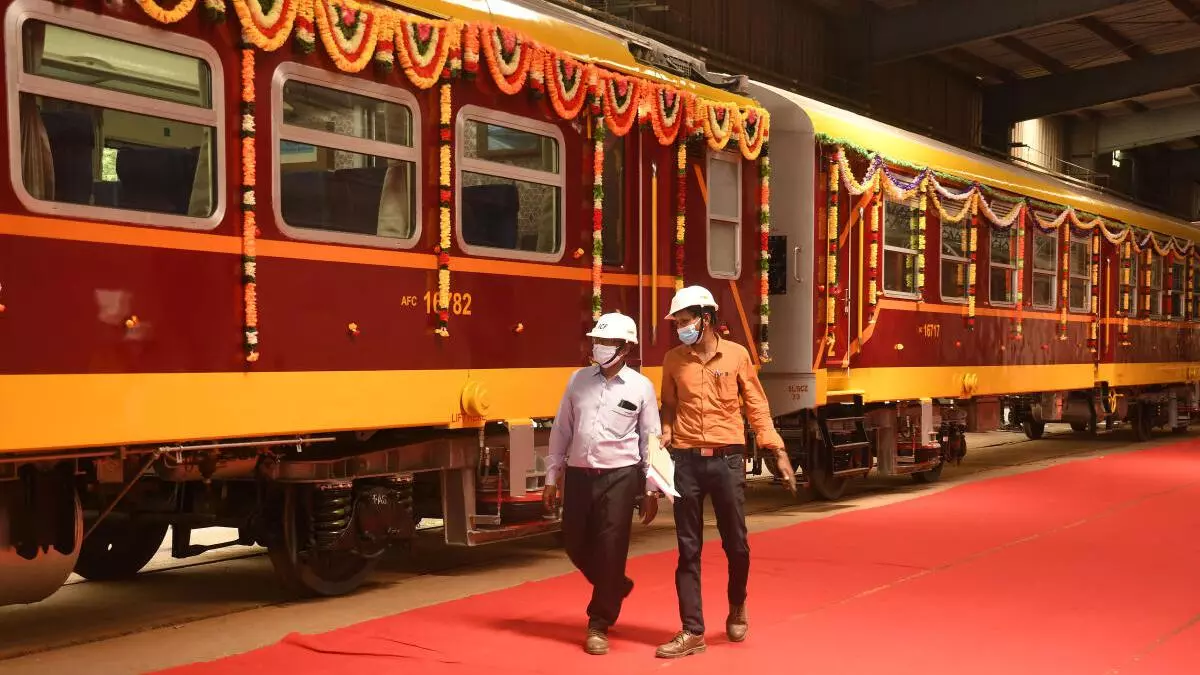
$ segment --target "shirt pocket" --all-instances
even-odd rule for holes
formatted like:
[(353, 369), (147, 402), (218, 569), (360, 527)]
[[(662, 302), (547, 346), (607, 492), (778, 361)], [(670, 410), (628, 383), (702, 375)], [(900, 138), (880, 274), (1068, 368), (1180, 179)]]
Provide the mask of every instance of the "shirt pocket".
[(722, 372), (712, 376), (715, 381), (714, 386), (720, 405), (727, 409), (736, 409), (740, 407), (737, 379), (736, 373), (732, 372)]
[(638, 411), (630, 410), (617, 406), (604, 406), (600, 412), (600, 422), (603, 429), (611, 438), (620, 439), (627, 437), (634, 431), (638, 420)]

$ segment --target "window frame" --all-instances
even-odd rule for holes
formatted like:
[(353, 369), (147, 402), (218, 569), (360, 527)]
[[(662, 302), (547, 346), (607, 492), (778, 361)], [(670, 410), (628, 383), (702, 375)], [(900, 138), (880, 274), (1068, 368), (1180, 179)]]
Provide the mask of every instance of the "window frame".
[[(411, 92), (405, 89), (293, 62), (285, 62), (276, 68), (271, 80), (271, 184), (272, 210), (276, 225), (282, 234), (291, 239), (357, 245), (366, 247), (390, 249), (412, 249), (419, 243), (422, 233), (424, 184), (422, 170), (422, 118), (418, 100)], [(349, 233), (288, 225), (282, 214), (282, 172), (280, 168), (280, 144), (282, 140), (366, 155), (414, 162), (414, 178), (413, 233), (404, 239), (373, 234)], [(407, 146), (284, 124), (283, 97), (286, 83), (293, 80), (341, 92), (401, 105), (408, 109), (411, 117), (413, 146)]]
[(1135, 247), (1132, 251), (1130, 261), (1130, 297), (1129, 308), (1125, 316), (1135, 318), (1141, 316), (1141, 312), (1139, 303), (1141, 295), (1141, 282), (1140, 273), (1142, 272), (1141, 253)]
[[(971, 293), (971, 284), (969, 278), (965, 282), (963, 296), (946, 296), (943, 291), (944, 283), (941, 277), (945, 272), (944, 262), (952, 262), (964, 265), (964, 274), (969, 277), (970, 259), (969, 251), (967, 257), (962, 257), (946, 254), (945, 249), (947, 226), (956, 227), (961, 226), (967, 240), (963, 247), (969, 250), (970, 224), (965, 219), (957, 223), (949, 223), (939, 220), (939, 243), (937, 264), (939, 273), (939, 297), (942, 302), (952, 304), (969, 304)], [(927, 273), (929, 268), (929, 262), (927, 258), (926, 265)]]
[(1169, 266), (1174, 277), (1174, 270), (1178, 267), (1182, 273), (1182, 277), (1180, 283), (1180, 290), (1176, 291), (1169, 288), (1164, 288), (1164, 300), (1173, 296), (1178, 298), (1178, 302), (1172, 302), (1172, 310), (1177, 305), (1180, 310), (1177, 315), (1174, 311), (1163, 313), (1169, 320), (1178, 321), (1182, 321), (1186, 320), (1188, 310), (1186, 307), (1187, 283), (1187, 275), (1189, 263), (1176, 262), (1168, 266), (1164, 259), (1164, 277)]
[[(465, 254), (483, 257), (556, 263), (563, 259), (566, 249), (566, 229), (567, 175), (565, 138), (561, 128), (550, 122), (500, 111), (482, 106), (470, 104), (459, 108), (455, 120), (454, 158), (455, 237), (459, 247)], [(560, 189), (557, 218), (558, 251), (547, 253), (468, 244), (463, 236), (462, 217), (462, 175), (464, 171), (550, 186)], [(521, 168), (487, 160), (465, 157), (464, 128), (469, 121), (489, 123), (554, 139), (558, 144), (557, 150), (559, 171), (554, 182), (544, 178), (549, 172)]]
[[(604, 207), (603, 214), (606, 218), (615, 212), (619, 218), (619, 261), (613, 262), (605, 258), (602, 250), (602, 267), (609, 270), (625, 270), (629, 264), (629, 201), (629, 183), (630, 173), (628, 169), (631, 146), (630, 135), (620, 136), (609, 134), (605, 138), (620, 149), (622, 168), (620, 186), (620, 204), (615, 208), (610, 208), (613, 204), (610, 198), (610, 192), (605, 185)], [(602, 227), (602, 244), (607, 245), (613, 237)], [(606, 163), (613, 154), (611, 149), (606, 147), (604, 151), (604, 159)], [(606, 180), (611, 175), (607, 167), (602, 178)]]
[[(1068, 252), (1068, 267), (1066, 271), (1067, 295), (1067, 310), (1072, 313), (1087, 314), (1092, 313), (1092, 298), (1093, 292), (1091, 274), (1092, 246), (1091, 236), (1078, 236), (1072, 233), (1068, 237), (1068, 246), (1079, 244), (1083, 245), (1086, 253), (1085, 270), (1077, 275), (1071, 268), (1070, 263), (1071, 257), (1070, 248)], [(1084, 304), (1082, 308), (1076, 307), (1071, 305), (1070, 289), (1072, 280), (1081, 279), (1085, 284)]]
[[(718, 151), (707, 149), (705, 185), (705, 194), (711, 196), (712, 167), (714, 161), (731, 163), (736, 166), (737, 174), (736, 184), (737, 194), (737, 207), (736, 222), (725, 216), (714, 216), (712, 212), (711, 198), (705, 199), (706, 221), (706, 268), (711, 278), (718, 279), (736, 280), (741, 278), (743, 270), (743, 236), (744, 216), (743, 211), (745, 198), (743, 164), (741, 155), (728, 150)], [(735, 228), (735, 273), (731, 275), (727, 273), (714, 271), (712, 267), (712, 225), (715, 220), (724, 224), (732, 224)]]
[[(1016, 307), (1016, 301), (1019, 293), (1018, 284), (1018, 271), (1015, 256), (1020, 256), (1023, 252), (1017, 250), (1017, 244), (1020, 240), (1016, 225), (1006, 228), (1001, 228), (991, 225), (988, 229), (988, 305), (996, 307)], [(993, 299), (992, 276), (992, 270), (995, 268), (1007, 269), (1011, 279), (1011, 285), (1013, 292), (1011, 301), (997, 300)], [(1014, 260), (1010, 263), (996, 263), (993, 257), (992, 239), (996, 232), (1003, 232), (1012, 238), (1013, 242), (1011, 249), (1014, 253)]]
[[(1150, 303), (1148, 314), (1152, 319), (1161, 320), (1166, 316), (1163, 312), (1164, 286), (1166, 269), (1164, 257), (1151, 250), (1149, 271), (1150, 281), (1147, 286)], [(1154, 271), (1156, 262), (1159, 267), (1158, 285), (1154, 286)], [(1157, 310), (1155, 306), (1155, 298), (1157, 298)], [(1152, 242), (1148, 246), (1153, 246)]]
[[(880, 260), (879, 289), (883, 297), (911, 300), (917, 300), (920, 296), (916, 277), (916, 273), (919, 257), (922, 252), (916, 248), (910, 249), (887, 244), (887, 208), (889, 204), (897, 204), (903, 206), (909, 210), (910, 223), (912, 223), (913, 212), (920, 207), (915, 199), (906, 201), (889, 199), (885, 194), (883, 199), (882, 214), (882, 221), (880, 225)], [(889, 250), (913, 256), (914, 260), (914, 291), (910, 293), (905, 291), (888, 290), (886, 282), (887, 274), (886, 255)], [(926, 270), (930, 267), (927, 255), (926, 264)], [(903, 180), (912, 180), (912, 177), (905, 176)], [(915, 234), (917, 238), (919, 243), (919, 234)], [(928, 247), (928, 236), (925, 243)], [(969, 302), (969, 298), (963, 301)]]
[[(1028, 268), (1030, 272), (1030, 291), (1029, 295), (1031, 307), (1041, 310), (1052, 311), (1057, 310), (1060, 255), (1059, 244), (1061, 239), (1057, 232), (1049, 233), (1042, 230), (1035, 225), (1032, 229), (1030, 239), (1030, 252)], [(1049, 271), (1037, 269), (1036, 248), (1038, 237), (1045, 237), (1054, 243), (1053, 263), (1053, 269)], [(1051, 279), (1051, 304), (1038, 303), (1034, 297), (1033, 289), (1035, 281), (1039, 275), (1044, 276), (1049, 275)]]
[[(45, 0), (17, 0), (8, 7), (4, 17), (5, 45), (9, 179), (19, 203), (32, 213), (90, 220), (188, 230), (214, 230), (223, 221), (228, 204), (226, 146), (225, 84), (223, 66), (218, 52), (206, 42), (192, 37)], [(213, 213), (202, 217), (36, 199), (26, 188), (23, 178), (20, 137), (20, 93), (81, 103), (101, 108), (212, 128), (213, 158)], [(153, 49), (198, 59), (208, 64), (211, 108), (204, 108), (25, 73), (23, 53), (23, 25), (30, 20), (137, 44)]]

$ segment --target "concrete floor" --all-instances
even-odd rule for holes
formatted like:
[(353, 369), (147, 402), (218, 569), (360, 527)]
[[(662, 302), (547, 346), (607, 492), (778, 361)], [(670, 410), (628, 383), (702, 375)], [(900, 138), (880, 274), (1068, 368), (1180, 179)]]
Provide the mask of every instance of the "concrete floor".
[[(96, 583), (75, 579), (51, 598), (37, 605), (0, 608), (0, 674), (67, 672), (85, 668), (90, 675), (138, 673), (238, 653), (273, 643), (290, 632), (324, 632), (359, 622), (573, 571), (570, 564), (549, 537), (472, 549), (448, 548), (441, 543), (441, 530), (423, 531), (410, 554), (386, 558), (369, 584), (348, 597), (289, 603), (273, 578), (270, 564), (260, 549), (232, 548), (185, 561), (172, 561), (166, 546), (143, 574), (130, 582)], [(937, 485), (917, 485), (907, 478), (874, 478), (854, 483), (839, 503), (816, 502), (804, 495), (795, 501), (768, 480), (752, 480), (746, 497), (750, 531), (783, 527), (853, 509), (870, 508), (915, 498), (968, 481), (1037, 469), (1063, 461), (1173, 442), (1180, 437), (1164, 435), (1152, 443), (1134, 445), (1131, 433), (1120, 429), (1088, 440), (1071, 433), (1068, 427), (1053, 425), (1042, 440), (1029, 442), (1020, 433), (996, 432), (969, 435), (967, 459), (959, 467), (948, 467)], [(669, 505), (665, 505), (651, 527), (636, 526), (630, 555), (662, 551), (675, 546)], [(204, 535), (209, 543), (231, 538), (228, 532), (210, 531)]]

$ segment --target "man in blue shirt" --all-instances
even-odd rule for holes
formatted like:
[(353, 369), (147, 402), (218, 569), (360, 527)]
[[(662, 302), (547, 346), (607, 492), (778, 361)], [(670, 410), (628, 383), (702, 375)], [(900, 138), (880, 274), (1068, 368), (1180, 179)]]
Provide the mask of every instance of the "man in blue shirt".
[(657, 497), (645, 489), (649, 441), (661, 433), (656, 393), (651, 381), (625, 364), (637, 340), (637, 328), (632, 318), (618, 313), (602, 315), (590, 333), (594, 365), (575, 372), (569, 381), (550, 435), (546, 488), (542, 497), (547, 511), (554, 509), (559, 488), (565, 488), (562, 523), (567, 555), (594, 588), (587, 612), (589, 618), (584, 650), (597, 656), (608, 652), (607, 632), (617, 619), (624, 599), (632, 591), (633, 583), (625, 574), (634, 508), (640, 503), (644, 524), (650, 524), (657, 512)]

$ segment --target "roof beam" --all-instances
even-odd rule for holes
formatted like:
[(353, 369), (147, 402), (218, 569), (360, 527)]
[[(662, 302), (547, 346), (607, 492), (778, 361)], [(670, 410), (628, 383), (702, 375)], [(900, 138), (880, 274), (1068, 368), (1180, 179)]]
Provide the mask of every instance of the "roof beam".
[(1060, 74), (1068, 72), (1070, 68), (1061, 62), (1015, 36), (996, 37), (995, 42), (1047, 71), (1052, 74)]
[(1076, 23), (1119, 50), (1131, 59), (1142, 58), (1151, 55), (1147, 50), (1131, 40), (1114, 28), (1100, 19), (1093, 16), (1087, 16), (1079, 18)]
[(1095, 140), (1094, 153), (1103, 154), (1118, 150), (1124, 150), (1191, 138), (1200, 133), (1200, 102), (1153, 110), (1140, 114), (1105, 118), (1097, 121), (1094, 129), (1088, 131)]
[(1135, 98), (1158, 92), (1200, 84), (1200, 47), (1113, 64), (1024, 80), (1009, 84), (992, 86), (985, 90), (984, 108), (985, 114), (998, 120), (1017, 122), (1071, 111), (1111, 102)]
[(1131, 4), (1138, 0), (1058, 0), (1051, 2), (1040, 0), (929, 0), (889, 12), (872, 14), (871, 47), (872, 59), (877, 62), (889, 62), (948, 49), (975, 41), (1008, 35), (1038, 26), (1073, 20), (1121, 5)]
[(953, 48), (944, 55), (950, 61), (957, 62), (960, 67), (972, 72), (976, 77), (989, 77), (1004, 83), (1011, 83), (1020, 79), (1018, 75), (1012, 71), (989, 61), (963, 48)]
[(1200, 24), (1200, 7), (1192, 0), (1167, 0), (1173, 6), (1188, 19), (1195, 23)]

